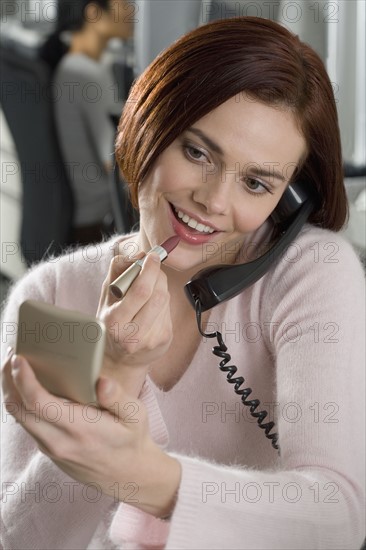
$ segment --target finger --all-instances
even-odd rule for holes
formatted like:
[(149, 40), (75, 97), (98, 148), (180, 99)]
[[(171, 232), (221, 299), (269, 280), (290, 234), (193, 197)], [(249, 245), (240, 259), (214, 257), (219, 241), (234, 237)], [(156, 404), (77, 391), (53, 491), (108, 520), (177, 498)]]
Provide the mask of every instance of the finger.
[(123, 401), (123, 391), (121, 387), (117, 388), (119, 384), (115, 380), (102, 376), (98, 380), (96, 390), (99, 404), (102, 408), (111, 412), (114, 412), (115, 403), (117, 399)]
[(121, 300), (113, 298), (113, 302), (107, 310), (100, 309), (99, 317), (106, 323), (108, 331), (114, 342), (116, 341), (116, 334), (122, 330), (130, 323), (133, 322), (134, 317), (150, 298), (155, 284), (160, 272), (160, 259), (154, 255), (150, 255), (146, 257), (142, 270), (132, 284), (125, 297)]
[(9, 361), (14, 353), (14, 351), (12, 347), (10, 345), (7, 349), (3, 362), (2, 361), (1, 371), (4, 372), (7, 367), (9, 363)]
[(13, 354), (14, 353), (14, 349), (10, 346), (9, 346), (6, 351), (6, 353), (4, 358), (3, 365), (4, 365)]
[(30, 385), (30, 391), (33, 391), (32, 385), (33, 371), (25, 359), (19, 356), (13, 356), (11, 360), (4, 371), (7, 378), (11, 378), (12, 382), (7, 380), (8, 387), (11, 387), (11, 398), (8, 398), (5, 405), (7, 410), (15, 419), (36, 441), (40, 449), (47, 454), (46, 449), (47, 445), (43, 445), (44, 441), (52, 437), (55, 439), (55, 427), (47, 425), (47, 423), (41, 422), (41, 408), (40, 403), (35, 400), (31, 408), (27, 407), (24, 402), (21, 388), (23, 384)]
[[(69, 409), (62, 400), (48, 393), (38, 382), (28, 362), (22, 356), (15, 356), (12, 360), (12, 371), (14, 382), (22, 399), (20, 410), (13, 415), (23, 427), (36, 441), (40, 450), (49, 457), (60, 467), (67, 467), (67, 463), (78, 464), (84, 464), (90, 456), (91, 450), (95, 450), (95, 440), (99, 438), (103, 447), (104, 442), (111, 438), (110, 432), (111, 420), (110, 415), (104, 411), (100, 411), (96, 416), (92, 415), (93, 420), (90, 424), (90, 408), (86, 410), (83, 406), (75, 403), (71, 420)], [(50, 405), (54, 410), (55, 404), (60, 413), (58, 418), (50, 417)], [(118, 440), (113, 431), (112, 441)]]
[(134, 318), (134, 322), (136, 329), (133, 334), (134, 339), (143, 340), (144, 345), (147, 349), (151, 349), (157, 345), (164, 345), (170, 342), (172, 329), (170, 306), (170, 295), (167, 289), (166, 281), (160, 277), (157, 281), (150, 299), (143, 308), (138, 312)]
[(99, 405), (113, 416), (115, 422), (123, 423), (126, 424), (131, 423), (135, 424), (141, 421), (145, 418), (143, 409), (139, 400), (128, 395), (119, 383), (111, 379), (103, 376), (99, 378), (97, 385), (97, 394)]
[(135, 316), (145, 305), (152, 296), (156, 283), (161, 273), (160, 265), (161, 265), (160, 259), (158, 255), (154, 253), (146, 256), (141, 271), (131, 285), (123, 299), (116, 303), (115, 308), (127, 319), (132, 320)]
[(100, 302), (100, 306), (104, 303), (110, 305), (114, 303), (119, 300), (110, 292), (109, 285), (116, 279), (134, 263), (138, 259), (143, 258), (145, 254), (142, 252), (136, 254), (135, 258), (127, 257), (122, 255), (118, 255), (114, 256), (110, 263), (108, 273), (103, 283), (102, 288)]
[(164, 318), (168, 315), (167, 319), (170, 320), (170, 294), (168, 288), (167, 276), (160, 269), (161, 263), (158, 261), (159, 270), (154, 269), (154, 277), (150, 276), (152, 272), (148, 262), (152, 262), (149, 257), (144, 264), (143, 268), (140, 275), (140, 284), (147, 284), (144, 282), (149, 282), (149, 298), (142, 309), (135, 316), (134, 321), (147, 333), (150, 329), (154, 329), (154, 326), (158, 325), (160, 329), (164, 326), (159, 321)]
[(6, 409), (8, 413), (14, 416), (16, 412), (20, 410), (22, 403), (22, 401), (14, 383), (11, 371), (11, 358), (14, 353), (12, 349), (8, 353), (4, 363), (2, 367), (2, 387), (4, 403)]
[(166, 277), (160, 270), (160, 259), (151, 258), (148, 256), (145, 261), (141, 272), (131, 286), (125, 297), (120, 302), (115, 304), (108, 313), (108, 319), (105, 319), (107, 325), (113, 333), (113, 342), (122, 345), (127, 352), (129, 347), (132, 354), (134, 349), (139, 346), (142, 336), (146, 337), (150, 333), (152, 326), (162, 314), (170, 314), (167, 310), (170, 298), (168, 291)]
[(65, 411), (66, 407), (61, 399), (51, 394), (40, 384), (35, 375), (33, 370), (26, 359), (19, 355), (14, 355), (11, 360), (11, 373), (14, 385), (18, 393), (20, 408), (14, 415), (18, 422), (35, 437), (41, 439), (44, 434), (61, 429), (67, 429), (67, 421)]
[[(37, 380), (33, 371), (27, 360), (22, 355), (13, 355), (11, 361), (11, 372), (14, 383), (18, 391), (25, 406), (30, 407), (34, 405), (35, 401), (40, 399), (43, 388)], [(45, 394), (46, 390), (44, 390)]]
[(9, 346), (6, 352), (1, 368), (2, 374), (4, 374), (10, 367), (10, 362), (11, 358), (14, 353), (14, 352), (13, 348)]
[[(46, 391), (38, 381), (31, 367), (25, 358), (19, 355), (12, 357), (12, 378), (19, 395), (19, 405), (12, 414), (23, 427), (36, 441), (40, 449), (50, 457), (55, 456), (60, 452), (65, 453), (72, 445), (72, 438), (80, 441), (82, 435), (85, 430), (85, 423), (88, 427), (90, 422), (85, 422), (81, 405), (74, 403), (67, 403)], [(74, 405), (72, 410), (67, 405)]]

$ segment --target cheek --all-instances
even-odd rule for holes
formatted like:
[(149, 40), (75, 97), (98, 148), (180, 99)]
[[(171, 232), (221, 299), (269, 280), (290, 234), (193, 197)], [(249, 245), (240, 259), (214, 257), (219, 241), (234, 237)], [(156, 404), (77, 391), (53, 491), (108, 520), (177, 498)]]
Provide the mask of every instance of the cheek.
[(151, 200), (151, 195), (164, 191), (169, 181), (169, 170), (165, 169), (160, 163), (155, 165), (154, 169), (152, 170), (150, 174), (145, 180), (141, 186), (141, 192), (145, 195), (149, 196)]
[(250, 197), (241, 207), (235, 210), (234, 219), (235, 229), (239, 232), (244, 234), (250, 232), (257, 230), (268, 218), (271, 214), (275, 206), (272, 204), (265, 203), (261, 197)]
[(146, 182), (140, 186), (138, 190), (138, 208), (140, 212), (146, 208), (149, 204), (149, 195), (151, 198), (151, 195), (147, 192), (148, 182)]
[(161, 170), (157, 167), (151, 174), (147, 176), (143, 183), (139, 187), (138, 196), (139, 210), (149, 207), (154, 204), (154, 200), (156, 200), (160, 185), (161, 185)]
[(194, 180), (192, 179), (195, 174), (194, 167), (187, 166), (187, 162), (182, 157), (175, 149), (168, 149), (163, 152), (154, 165), (149, 182), (149, 191), (158, 194), (176, 192), (189, 187)]

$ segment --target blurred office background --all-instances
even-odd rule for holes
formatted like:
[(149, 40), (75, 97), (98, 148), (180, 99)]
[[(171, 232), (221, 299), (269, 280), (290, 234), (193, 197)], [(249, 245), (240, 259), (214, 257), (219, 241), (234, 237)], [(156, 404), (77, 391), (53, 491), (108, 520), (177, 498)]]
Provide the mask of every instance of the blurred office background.
[[(223, 1), (217, 0), (135, 0), (128, 14), (134, 21), (134, 37), (127, 41), (111, 40), (101, 62), (111, 67), (119, 97), (125, 100), (131, 80), (140, 73), (160, 51), (181, 35), (195, 27), (214, 19), (245, 15), (252, 15), (277, 20), (311, 44), (324, 60), (333, 85), (338, 107), (342, 139), (346, 183), (351, 209), (350, 221), (345, 233), (364, 261), (365, 257), (365, 180), (366, 152), (365, 129), (365, 50), (366, 4), (364, 0), (334, 0), (330, 1), (286, 0)], [(38, 184), (37, 178), (42, 178), (42, 169), (32, 175), (30, 185), (22, 170), (22, 155), (26, 144), (17, 142), (24, 109), (39, 109), (52, 107), (52, 87), (37, 88), (37, 78), (48, 78), (39, 74), (39, 52), (42, 45), (54, 29), (57, 15), (57, 0), (3, 0), (0, 4), (1, 28), (0, 50), (2, 63), (10, 63), (10, 74), (16, 64), (15, 76), (2, 79), (0, 100), (1, 160), (1, 248), (0, 271), (3, 280), (15, 280), (24, 273), (31, 261), (25, 246), (32, 248), (32, 238), (37, 239), (34, 227), (37, 221), (24, 203), (24, 198), (35, 192)], [(44, 208), (43, 243), (53, 243), (51, 247), (53, 254), (58, 251), (57, 234), (65, 239), (65, 221), (70, 224), (67, 211), (67, 191), (54, 188), (52, 200), (37, 209)], [(129, 229), (134, 219), (125, 201), (127, 197), (116, 188), (118, 177), (112, 175), (110, 185), (112, 197), (111, 228), (121, 231)], [(36, 261), (47, 252), (47, 245), (43, 244), (44, 249), (32, 251)], [(33, 129), (28, 127), (25, 132), (31, 142)], [(20, 104), (16, 105), (8, 106), (14, 98)], [(28, 80), (23, 87), (19, 84), (24, 78)], [(28, 72), (25, 78), (24, 64)]]

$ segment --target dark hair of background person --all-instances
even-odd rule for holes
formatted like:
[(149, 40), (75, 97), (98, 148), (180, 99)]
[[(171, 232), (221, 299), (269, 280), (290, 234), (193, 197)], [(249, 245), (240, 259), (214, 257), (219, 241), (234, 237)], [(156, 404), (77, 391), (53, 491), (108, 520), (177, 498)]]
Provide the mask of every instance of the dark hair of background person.
[(321, 202), (309, 219), (310, 223), (336, 231), (341, 229), (348, 217), (348, 203), (344, 185), (340, 134), (333, 90), (323, 62), (313, 49), (280, 25), (270, 20), (254, 17), (240, 17), (231, 19), (218, 20), (195, 29), (177, 41), (158, 56), (134, 84), (122, 114), (116, 145), (116, 157), (123, 176), (129, 185), (133, 205), (138, 207), (138, 189), (159, 155), (184, 131), (195, 122), (235, 95), (238, 101), (243, 97), (262, 101), (266, 104), (290, 109), (294, 114), (307, 145), (307, 155), (293, 177), (309, 182), (318, 192)]
[(101, 10), (108, 11), (109, 7), (109, 0), (58, 0), (57, 13), (57, 19), (55, 31), (49, 37), (40, 49), (40, 57), (45, 61), (53, 72), (62, 58), (69, 51), (69, 46), (62, 40), (60, 35), (66, 31), (77, 31), (83, 28), (86, 21), (85, 11), (87, 6), (92, 3), (99, 7)]

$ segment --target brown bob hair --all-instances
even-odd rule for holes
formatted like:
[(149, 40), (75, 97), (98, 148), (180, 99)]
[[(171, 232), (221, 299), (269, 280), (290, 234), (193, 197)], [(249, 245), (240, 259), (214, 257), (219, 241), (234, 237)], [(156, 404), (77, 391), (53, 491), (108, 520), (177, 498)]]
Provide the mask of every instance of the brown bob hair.
[(309, 220), (313, 224), (336, 231), (342, 228), (348, 216), (348, 203), (344, 186), (340, 135), (335, 101), (331, 84), (322, 61), (314, 50), (279, 24), (266, 19), (254, 17), (239, 17), (215, 21), (197, 28), (181, 38), (160, 54), (137, 80), (133, 86), (121, 117), (116, 145), (116, 158), (124, 178), (128, 184), (134, 206), (138, 205), (138, 189), (159, 155), (185, 130), (195, 122), (230, 98), (243, 94), (268, 104), (289, 108), (295, 114), (300, 129), (306, 141), (308, 153), (295, 177), (307, 181), (316, 188), (320, 199), (319, 208), (314, 211)]

